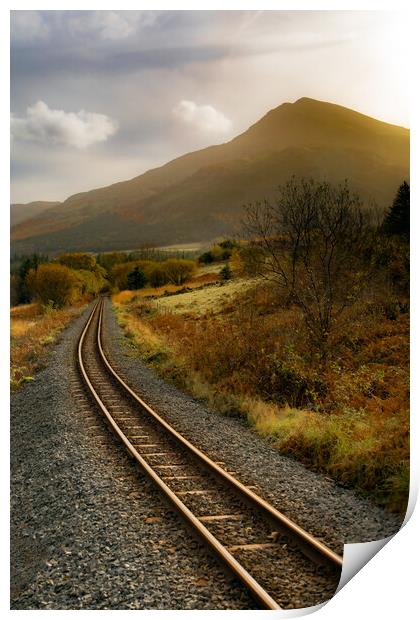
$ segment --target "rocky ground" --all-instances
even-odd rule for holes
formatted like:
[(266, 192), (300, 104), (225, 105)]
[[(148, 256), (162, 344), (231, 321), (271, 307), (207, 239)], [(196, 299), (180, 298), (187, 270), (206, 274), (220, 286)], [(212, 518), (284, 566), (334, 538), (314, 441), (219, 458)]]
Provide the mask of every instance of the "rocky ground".
[[(91, 410), (81, 388), (74, 362), (75, 345), (88, 311), (61, 334), (59, 342), (52, 352), (48, 367), (20, 391), (12, 396), (11, 435), (11, 608), (16, 609), (250, 609), (256, 606), (236, 580), (222, 572), (219, 566), (199, 544), (191, 540), (191, 535), (121, 448), (111, 439), (107, 429)], [(343, 542), (361, 542), (385, 537), (399, 528), (399, 518), (386, 513), (322, 476), (307, 471), (302, 465), (280, 454), (239, 420), (220, 416), (161, 380), (139, 360), (131, 344), (123, 335), (107, 302), (105, 347), (115, 365), (144, 399), (192, 441), (216, 460), (224, 460), (244, 483), (258, 485), (261, 493), (283, 512), (340, 552)]]

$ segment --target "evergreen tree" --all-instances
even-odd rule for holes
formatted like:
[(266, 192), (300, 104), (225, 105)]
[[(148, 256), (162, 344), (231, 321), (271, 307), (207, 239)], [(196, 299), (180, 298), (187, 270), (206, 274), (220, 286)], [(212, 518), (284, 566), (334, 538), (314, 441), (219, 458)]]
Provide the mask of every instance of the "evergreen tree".
[(220, 274), (223, 280), (228, 280), (232, 278), (232, 272), (230, 268), (228, 263), (226, 263), (224, 267), (221, 269)]
[(40, 265), (49, 261), (48, 256), (40, 255), (34, 253), (32, 256), (24, 258), (18, 270), (18, 279), (15, 285), (17, 290), (16, 297), (16, 303), (29, 303), (32, 297), (31, 293), (26, 283), (26, 278), (30, 270), (36, 271)]
[(137, 290), (143, 288), (147, 282), (147, 279), (144, 272), (137, 266), (127, 275), (127, 285), (129, 290)]
[(410, 188), (407, 182), (405, 180), (399, 188), (392, 205), (385, 217), (384, 224), (384, 229), (387, 234), (392, 235), (397, 235), (405, 237), (408, 239), (410, 230)]

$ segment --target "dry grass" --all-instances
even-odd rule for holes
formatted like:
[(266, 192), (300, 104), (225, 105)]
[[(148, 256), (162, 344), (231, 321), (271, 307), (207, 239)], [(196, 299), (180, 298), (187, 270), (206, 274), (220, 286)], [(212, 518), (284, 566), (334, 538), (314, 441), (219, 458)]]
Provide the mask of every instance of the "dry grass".
[(155, 303), (160, 312), (168, 312), (178, 314), (186, 314), (198, 316), (206, 315), (210, 313), (217, 313), (221, 307), (233, 301), (239, 293), (243, 292), (253, 284), (252, 281), (241, 279), (224, 282), (217, 286), (205, 287), (176, 296), (161, 298)]
[(183, 293), (187, 290), (201, 289), (207, 285), (220, 281), (220, 276), (217, 274), (205, 272), (195, 277), (181, 285), (167, 284), (157, 288), (148, 287), (134, 291), (125, 290), (117, 293), (112, 296), (112, 301), (117, 304), (123, 305), (132, 302), (134, 299), (161, 298), (162, 296), (175, 295), (179, 293)]
[[(214, 287), (165, 299), (181, 304), (169, 312), (169, 307), (139, 299), (117, 307), (119, 316), (147, 362), (155, 367), (161, 374), (220, 411), (227, 413), (245, 415), (256, 431), (271, 439), (282, 452), (293, 455), (314, 470), (325, 472), (343, 484), (356, 488), (391, 510), (404, 512), (408, 494), (409, 470), (408, 360), (409, 316), (400, 312), (390, 320), (381, 312), (373, 313), (357, 308), (347, 316), (335, 338), (331, 359), (321, 367), (315, 356), (309, 354), (302, 319), (296, 309), (279, 309), (270, 290), (242, 284), (230, 298), (217, 295), (226, 287)], [(202, 308), (192, 312), (192, 295)]]
[(112, 297), (112, 301), (117, 304), (122, 305), (124, 305), (132, 301), (137, 295), (137, 291), (124, 290), (114, 294)]
[(25, 382), (33, 380), (35, 373), (45, 366), (47, 355), (51, 345), (55, 342), (59, 334), (73, 318), (79, 315), (83, 308), (80, 306), (57, 310), (44, 309), (37, 303), (11, 307), (10, 317), (11, 335), (11, 389), (16, 390)]

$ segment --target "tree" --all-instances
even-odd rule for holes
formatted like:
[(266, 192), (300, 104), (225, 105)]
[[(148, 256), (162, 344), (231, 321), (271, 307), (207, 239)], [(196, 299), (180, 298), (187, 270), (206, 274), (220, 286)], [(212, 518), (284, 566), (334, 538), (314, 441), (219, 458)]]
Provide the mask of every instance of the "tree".
[(226, 239), (218, 244), (221, 248), (226, 249), (232, 250), (240, 246), (238, 244), (236, 241), (230, 239)]
[(232, 278), (232, 272), (230, 268), (228, 263), (226, 263), (224, 267), (221, 269), (220, 274), (223, 280), (228, 280)]
[(187, 279), (191, 277), (195, 269), (195, 265), (194, 261), (183, 259), (169, 259), (162, 264), (167, 274), (168, 278), (170, 282), (176, 285), (180, 285), (184, 283)]
[(166, 270), (157, 262), (154, 267), (151, 267), (148, 271), (147, 275), (151, 286), (155, 288), (158, 288), (168, 283), (169, 279)]
[(73, 271), (76, 276), (79, 290), (82, 295), (97, 295), (101, 291), (105, 289), (108, 283), (102, 276), (95, 271), (81, 269)]
[(78, 283), (77, 272), (61, 264), (50, 263), (40, 265), (37, 270), (33, 269), (28, 273), (27, 279), (28, 287), (32, 294), (44, 304), (51, 304), (55, 307), (60, 308), (74, 301), (78, 293)]
[(107, 253), (97, 254), (97, 263), (100, 265), (110, 274), (113, 267), (118, 264), (128, 262), (127, 254), (120, 252), (111, 252)]
[(213, 263), (215, 259), (214, 258), (213, 254), (211, 251), (207, 251), (200, 255), (198, 259), (199, 263), (205, 264), (209, 264)]
[(33, 255), (24, 258), (20, 264), (17, 274), (17, 277), (14, 281), (15, 290), (14, 297), (15, 302), (20, 304), (23, 303), (29, 303), (31, 300), (31, 293), (28, 287), (26, 279), (28, 274), (32, 269), (36, 271), (41, 264), (48, 262), (49, 258), (47, 256), (34, 253)]
[(147, 284), (147, 279), (145, 273), (138, 267), (140, 266), (135, 266), (133, 270), (128, 274), (127, 279), (127, 288), (130, 290), (137, 290), (143, 288)]
[(241, 248), (239, 252), (239, 268), (242, 275), (253, 277), (257, 276), (260, 272), (261, 266), (264, 260), (264, 251), (259, 247), (255, 247), (252, 243)]
[(293, 178), (279, 189), (279, 198), (273, 203), (256, 203), (247, 207), (244, 225), (250, 241), (249, 246), (260, 249), (259, 273), (277, 284), (285, 291), (288, 303), (297, 305), (302, 311), (312, 346), (324, 357), (326, 353), (331, 330), (344, 309), (355, 301), (374, 273), (370, 260), (372, 245), (376, 243), (377, 236), (372, 226), (369, 212), (362, 209), (359, 198), (351, 193), (346, 183), (335, 187), (326, 182)]
[(135, 268), (135, 263), (132, 262), (116, 263), (111, 269), (110, 278), (112, 285), (120, 290), (125, 290), (127, 287), (127, 280), (128, 274)]
[(79, 270), (88, 270), (93, 271), (96, 266), (96, 259), (94, 255), (87, 253), (64, 253), (59, 256), (58, 261), (59, 263), (68, 267), (72, 269)]
[(390, 235), (398, 235), (407, 239), (409, 238), (410, 230), (410, 188), (407, 182), (405, 181), (400, 185), (392, 205), (385, 216), (384, 225), (385, 232)]

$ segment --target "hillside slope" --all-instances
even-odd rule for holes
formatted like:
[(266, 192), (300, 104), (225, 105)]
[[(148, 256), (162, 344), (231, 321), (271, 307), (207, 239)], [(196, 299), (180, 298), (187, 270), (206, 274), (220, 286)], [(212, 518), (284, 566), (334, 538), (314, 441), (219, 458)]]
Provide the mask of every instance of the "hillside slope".
[(165, 244), (209, 240), (220, 235), (230, 234), (239, 228), (243, 204), (253, 200), (274, 197), (277, 186), (293, 174), (327, 179), (333, 182), (349, 179), (352, 187), (367, 201), (374, 201), (385, 207), (392, 199), (400, 182), (409, 176), (409, 133), (407, 129), (387, 124), (340, 106), (304, 98), (294, 103), (285, 103), (271, 111), (246, 131), (229, 142), (187, 154), (131, 180), (72, 196), (62, 203), (12, 227), (12, 245), (16, 251), (102, 250), (132, 248), (144, 243)]
[(55, 206), (59, 206), (61, 202), (35, 201), (37, 202), (25, 203), (15, 203), (10, 205), (10, 223), (12, 227), (24, 221), (35, 217), (41, 213)]

